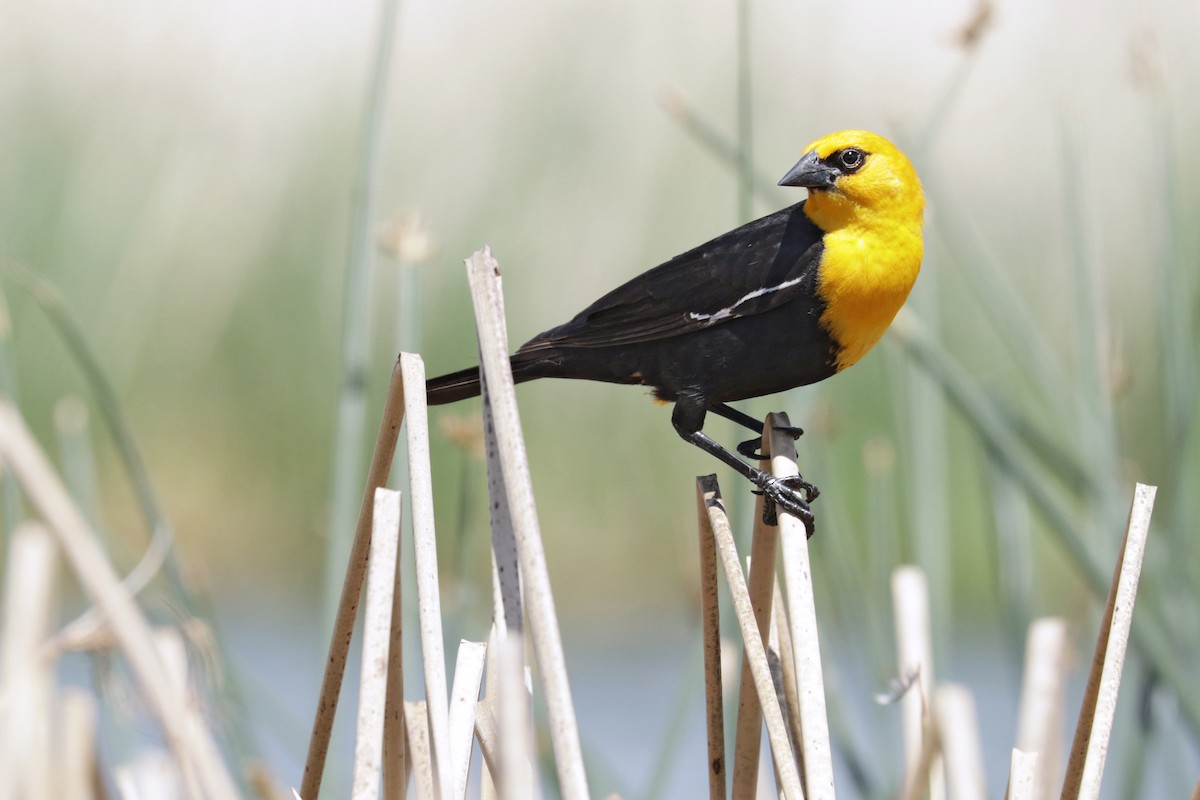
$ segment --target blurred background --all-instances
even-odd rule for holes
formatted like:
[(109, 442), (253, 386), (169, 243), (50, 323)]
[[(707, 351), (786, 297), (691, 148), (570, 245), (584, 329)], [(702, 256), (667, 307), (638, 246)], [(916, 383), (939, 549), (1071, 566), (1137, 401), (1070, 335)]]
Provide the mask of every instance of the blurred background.
[[(1161, 486), (1142, 597), (1170, 648), (1134, 663), (1121, 695), (1121, 752), (1109, 761), (1112, 798), (1187, 792), (1199, 771), (1195, 719), (1168, 678), (1200, 652), (1196, 396), (1200, 188), (1198, 4), (1183, 2), (816, 3), (778, 0), (732, 2), (400, 3), (388, 69), (374, 67), (382, 16), (377, 2), (295, 3), (8, 0), (0, 11), (0, 255), (54, 285), (112, 387), (175, 533), (184, 581), (212, 600), (229, 672), (245, 684), (255, 745), (287, 783), (296, 783), (328, 635), (328, 579), (342, 570), (329, 532), (351, 530), (385, 388), (398, 350), (420, 351), (431, 375), (474, 364), (477, 344), (462, 259), (489, 243), (503, 268), (512, 344), (565, 320), (614, 285), (723, 231), (803, 197), (772, 186), (814, 138), (843, 127), (887, 134), (914, 158), (928, 194), (927, 260), (902, 327), (855, 369), (821, 385), (746, 404), (754, 415), (785, 409), (808, 432), (799, 443), (801, 469), (823, 488), (813, 549), (828, 664), (841, 685), (845, 735), (865, 753), (895, 752), (896, 711), (872, 702), (895, 672), (887, 575), (898, 563), (919, 563), (930, 577), (939, 666), (977, 692), (993, 793), (1004, 787), (1026, 626), (1036, 615), (1065, 614), (1078, 631), (1080, 675), (1097, 625), (1096, 569), (1110, 570), (1135, 480)], [(543, 531), (586, 743), (600, 764), (593, 779), (628, 796), (686, 797), (703, 789), (700, 691), (681, 691), (699, 660), (694, 477), (717, 467), (674, 435), (668, 413), (637, 388), (538, 381), (518, 389)], [(95, 509), (118, 563), (130, 568), (146, 545), (145, 522), (83, 370), (46, 312), (18, 283), (6, 281), (8, 389), (52, 453), (81, 410), (91, 412)], [(470, 442), (477, 401), (430, 411), (448, 642), (484, 636), (489, 613), (486, 484)], [(346, 424), (346, 329), (364, 343), (348, 385), (364, 387), (361, 425)], [(895, 787), (899, 756), (879, 759), (861, 794)], [(746, 487), (725, 469), (719, 475), (748, 531), (751, 508)], [(371, 85), (381, 105), (375, 145), (363, 145)], [(362, 270), (361, 303), (345, 303), (349, 263)], [(744, 436), (717, 419), (710, 430), (728, 444)], [(160, 587), (147, 601), (169, 615), (172, 592)], [(352, 486), (349, 512), (337, 502), (338, 478)]]

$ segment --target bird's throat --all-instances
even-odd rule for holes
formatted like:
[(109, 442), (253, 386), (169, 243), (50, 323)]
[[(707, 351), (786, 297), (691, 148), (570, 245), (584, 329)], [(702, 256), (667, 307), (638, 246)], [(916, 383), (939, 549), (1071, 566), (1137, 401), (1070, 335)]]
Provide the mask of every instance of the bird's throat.
[(836, 366), (839, 371), (856, 363), (878, 342), (905, 301), (918, 275), (922, 258), (922, 240), (905, 225), (870, 229), (848, 226), (825, 235), (817, 289), (826, 307), (820, 321), (838, 345)]

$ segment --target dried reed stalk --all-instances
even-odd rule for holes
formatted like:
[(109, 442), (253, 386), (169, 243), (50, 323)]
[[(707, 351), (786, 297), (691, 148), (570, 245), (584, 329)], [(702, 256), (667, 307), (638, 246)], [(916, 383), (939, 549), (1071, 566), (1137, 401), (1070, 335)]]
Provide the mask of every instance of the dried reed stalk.
[(98, 712), (95, 698), (86, 690), (75, 688), (65, 688), (60, 691), (58, 699), (58, 713), (61, 747), (61, 767), (58, 771), (57, 797), (75, 800), (92, 800), (99, 795), (97, 788), (100, 784), (97, 757), (97, 736), (96, 732)]
[(150, 627), (129, 595), (95, 535), (75, 505), (15, 407), (10, 402), (0, 401), (0, 457), (12, 470), (32, 502), (55, 535), (82, 588), (107, 619), (117, 641), (162, 727), (168, 744), (183, 767), (199, 777), (204, 797), (215, 800), (239, 796), (235, 785), (196, 709), (164, 676), (162, 661), (154, 647)]
[(1124, 658), (1128, 643), (1136, 595), (1157, 487), (1140, 484), (1136, 487), (1120, 552), (1114, 572), (1072, 745), (1061, 797), (1065, 800), (1094, 800), (1098, 797), (1115, 711)]
[(476, 709), (486, 657), (487, 646), (482, 642), (460, 641), (456, 660), (449, 713), (449, 741), (451, 761), (455, 766), (453, 789), (456, 800), (464, 800), (470, 771), (471, 750), (474, 737)]
[[(524, 640), (525, 629), (520, 570), (520, 558), (501, 459), (486, 372), (481, 366), (480, 373), (484, 439), (488, 486), (488, 501), (491, 545), (490, 549), (493, 595), (493, 623), (490, 633), (485, 667), (488, 686), (499, 686), (496, 642), (511, 635)], [(481, 774), (480, 800), (495, 800), (498, 794), (496, 779), (501, 772), (495, 747), (485, 750), (485, 735), (477, 729), (488, 766)], [(481, 705), (486, 711), (484, 726), (494, 734), (488, 743), (494, 745), (495, 722), (499, 714), (496, 693), (489, 690)], [(499, 348), (507, 352), (507, 332), (502, 325), (497, 334), (500, 338)], [(503, 296), (501, 292), (494, 298), (499, 315), (503, 319)], [(483, 365), (483, 344), (479, 344), (479, 361)]]
[(58, 553), (53, 538), (43, 525), (23, 522), (12, 534), (5, 581), (3, 616), (3, 638), (0, 648), (0, 697), (6, 706), (0, 718), (0, 798), (10, 799), (50, 800), (52, 789), (50, 779), (57, 770), (57, 759), (51, 758), (53, 666), (39, 657), (39, 647), (50, 633), (54, 617)]
[[(487, 371), (485, 367), (485, 345), (481, 333), (478, 342), (485, 453), (487, 469), (493, 588), (493, 636), (505, 637), (510, 630), (523, 636), (524, 618), (520, 576), (520, 556), (514, 528), (514, 521), (509, 505), (509, 492), (501, 459)], [(490, 305), (492, 315), (500, 324), (490, 324), (490, 341), (486, 346), (498, 356), (509, 352), (503, 292), (497, 276), (495, 289), (486, 290), (480, 276), (480, 299), (473, 298), (473, 303)], [(468, 261), (468, 273), (480, 268)]]
[[(745, 652), (743, 652), (741, 679), (739, 691), (733, 767), (732, 796), (735, 800), (752, 800), (756, 793), (761, 746), (762, 712)], [(771, 608), (775, 587), (776, 554), (778, 546), (778, 526), (764, 524), (762, 517), (764, 499), (760, 496), (756, 499), (748, 582), (748, 589), (761, 640), (768, 641), (771, 616)], [(761, 444), (764, 453), (770, 451), (770, 428), (764, 428)], [(769, 464), (762, 464), (762, 468), (769, 468)]]
[(733, 600), (748, 662), (760, 700), (774, 762), (782, 790), (789, 799), (799, 800), (804, 797), (796, 762), (791, 749), (767, 659), (763, 639), (760, 635), (731, 530), (722, 503), (715, 475), (697, 477), (697, 483), (707, 512), (701, 517), (701, 526), (707, 519)]
[(175, 800), (187, 796), (179, 774), (178, 763), (166, 752), (157, 750), (139, 752), (132, 762), (120, 765), (114, 771), (114, 780), (117, 796), (123, 800)]
[[(477, 715), (476, 730), (485, 759), (488, 768), (481, 773), (480, 800), (497, 800), (497, 780), (500, 773), (498, 749), (495, 743), (499, 712), (497, 694), (489, 689), (476, 710)], [(499, 674), (497, 643), (511, 635), (516, 635), (513, 631), (506, 632), (494, 618), (489, 636), (485, 667), (486, 682), (489, 687), (498, 686), (500, 681)], [(485, 737), (491, 735), (489, 751), (485, 743)], [(482, 724), (478, 718), (481, 714), (485, 717)]]
[(1042, 797), (1038, 778), (1040, 755), (1036, 752), (1028, 752), (1014, 747), (1011, 755), (1009, 779), (1006, 789), (1005, 800), (1038, 800)]
[(417, 800), (434, 800), (438, 799), (428, 732), (429, 719), (425, 701), (404, 701), (404, 720), (408, 736), (407, 750)]
[(934, 709), (936, 720), (937, 734), (944, 759), (947, 791), (954, 800), (986, 800), (986, 782), (984, 773), (982, 747), (980, 742), (976, 711), (973, 697), (966, 687), (953, 684), (938, 686), (934, 695)]
[[(799, 752), (799, 745), (801, 738), (796, 736), (791, 717), (792, 709), (790, 703), (794, 701), (796, 692), (793, 686), (789, 688), (783, 665), (779, 633), (780, 626), (776, 622), (775, 607), (772, 605), (768, 628), (767, 649), (768, 663), (792, 753), (796, 758), (798, 770), (802, 786), (805, 778), (803, 761)], [(765, 783), (760, 782), (757, 788), (756, 797), (765, 797), (771, 792)], [(767, 762), (760, 748), (760, 765)], [(774, 786), (780, 785), (779, 776), (774, 774)], [(789, 701), (788, 694), (794, 696)]]
[(401, 496), (398, 492), (379, 487), (374, 494), (373, 523), (369, 556), (362, 642), (362, 655), (351, 798), (355, 800), (375, 800), (379, 795), (381, 775), (386, 702), (393, 626), (400, 627), (400, 620), (393, 620), (393, 600), (399, 563)]
[[(906, 774), (905, 784), (901, 796), (902, 800), (923, 800), (927, 797), (932, 798), (936, 795), (931, 785), (935, 769), (940, 770), (941, 762), (940, 739), (934, 726), (931, 713), (926, 721), (922, 738), (917, 751), (917, 758), (910, 775)], [(944, 783), (940, 789), (944, 792)]]
[[(512, 517), (509, 510), (507, 489), (496, 436), (489, 388), (486, 373), (481, 369), (480, 375), (484, 425), (484, 439), (488, 485), (488, 501), (491, 543), (491, 556), (493, 595), (493, 618), (497, 634), (504, 637), (510, 631), (523, 637), (524, 617), (520, 577), (520, 560)], [(503, 327), (500, 332), (502, 349), (507, 352), (507, 335)], [(495, 300), (500, 306), (499, 313), (503, 319), (503, 297), (501, 293)], [(483, 363), (482, 344), (480, 350), (480, 363)]]
[(565, 800), (583, 800), (589, 796), (578, 731), (533, 495), (508, 353), (499, 265), (487, 246), (467, 259), (468, 278), (471, 288), (484, 374), (487, 380), (492, 417), (509, 508), (515, 532), (527, 616), (548, 714), (551, 740), (556, 759), (560, 789)]
[[(179, 630), (169, 626), (159, 626), (153, 629), (153, 641), (164, 668), (163, 676), (185, 700), (190, 707), (198, 707), (198, 702), (192, 690), (187, 647)], [(177, 771), (177, 779), (184, 789), (180, 796), (191, 797), (204, 797), (200, 784), (201, 777), (196, 773), (194, 764), (185, 762), (174, 764), (166, 762), (164, 769)]]
[(1053, 617), (1035, 620), (1030, 626), (1027, 637), (1016, 742), (1016, 750), (1037, 755), (1034, 795), (1039, 800), (1050, 800), (1057, 792), (1062, 773), (1062, 734), (1065, 717), (1066, 670), (1069, 644), (1067, 625), (1065, 619)]
[(697, 481), (698, 517), (699, 521), (701, 630), (705, 683), (705, 699), (708, 758), (706, 766), (710, 800), (726, 798), (726, 777), (721, 653), (722, 647), (720, 627), (716, 541), (708, 514), (703, 486)]
[(778, 582), (774, 587), (773, 608), (773, 623), (778, 644), (781, 669), (783, 674), (784, 694), (787, 711), (787, 720), (794, 750), (797, 755), (802, 778), (804, 773), (803, 751), (800, 746), (803, 738), (800, 728), (799, 700), (793, 647), (787, 618), (786, 607)]
[(905, 772), (904, 784), (910, 796), (915, 792), (920, 793), (928, 786), (933, 800), (944, 797), (943, 772), (937, 750), (931, 742), (933, 728), (931, 711), (934, 672), (928, 586), (923, 571), (914, 566), (902, 566), (893, 571), (891, 583), (897, 653), (898, 679), (903, 682), (914, 681), (901, 698), (902, 733), (904, 746)]
[(496, 646), (498, 683), (487, 690), (496, 694), (499, 760), (499, 796), (504, 799), (536, 800), (541, 796), (533, 769), (533, 734), (529, 694), (526, 687), (522, 640), (512, 636), (497, 639)]
[(320, 690), (299, 794), (303, 800), (316, 800), (319, 794), (342, 683), (352, 638), (362, 586), (366, 575), (370, 544), (375, 490), (385, 485), (390, 471), (404, 412), (404, 402), (402, 374), (398, 360), (393, 370), (361, 504), (355, 534), (351, 548)]
[(409, 772), (404, 712), (402, 581), (401, 559), (398, 553), (392, 596), (392, 623), (389, 633), (386, 697), (384, 703), (383, 752), (382, 780), (383, 784), (382, 800), (406, 800)]
[(418, 613), (427, 709), (430, 715), (429, 728), (432, 754), (439, 794), (443, 798), (451, 797), (453, 766), (449, 744), (448, 700), (437, 556), (424, 366), (420, 356), (402, 352), (400, 362), (403, 379), (411, 514), (413, 523), (414, 555), (418, 601)]
[[(788, 513), (779, 513), (779, 522), (783, 570), (797, 679), (803, 760), (805, 765), (805, 786), (809, 800), (832, 800), (835, 796), (832, 750), (829, 734), (821, 656), (806, 529), (801, 520)], [(791, 426), (786, 413), (772, 413), (767, 416), (765, 427), (769, 432), (772, 473), (776, 478), (785, 478), (797, 475), (795, 441), (785, 430)]]
[[(479, 744), (484, 763), (483, 778), (481, 792), (489, 791), (489, 785), (494, 788), (494, 784), (501, 771), (499, 748), (499, 732), (495, 714), (493, 710), (494, 703), (481, 701), (476, 705), (475, 722), (475, 735)], [(489, 691), (489, 697), (495, 693)], [(489, 654), (493, 651), (489, 647)], [(500, 680), (496, 678), (496, 685)]]

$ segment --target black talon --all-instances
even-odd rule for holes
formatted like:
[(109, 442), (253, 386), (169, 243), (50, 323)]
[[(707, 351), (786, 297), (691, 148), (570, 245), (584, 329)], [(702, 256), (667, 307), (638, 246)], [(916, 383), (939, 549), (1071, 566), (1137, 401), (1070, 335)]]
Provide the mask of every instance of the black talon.
[(804, 492), (807, 503), (811, 503), (820, 496), (820, 491), (818, 486), (804, 479), (799, 475), (789, 477), (780, 479), (780, 481), (791, 488), (801, 490)]

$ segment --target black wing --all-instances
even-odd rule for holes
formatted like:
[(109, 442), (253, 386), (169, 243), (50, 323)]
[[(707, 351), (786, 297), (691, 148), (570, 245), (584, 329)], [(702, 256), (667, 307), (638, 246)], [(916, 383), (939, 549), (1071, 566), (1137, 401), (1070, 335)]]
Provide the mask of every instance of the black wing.
[(605, 295), (568, 322), (539, 335), (521, 347), (519, 352), (526, 353), (560, 346), (595, 347), (642, 342), (676, 336), (749, 315), (758, 314), (795, 299), (802, 292), (811, 290), (811, 281), (803, 280), (818, 267), (822, 250), (822, 231), (804, 215), (802, 202), (721, 235), (646, 272)]

